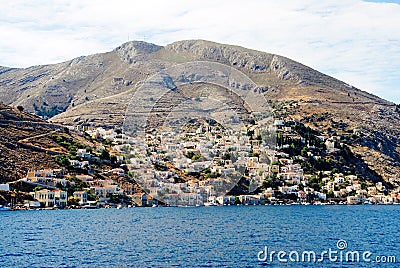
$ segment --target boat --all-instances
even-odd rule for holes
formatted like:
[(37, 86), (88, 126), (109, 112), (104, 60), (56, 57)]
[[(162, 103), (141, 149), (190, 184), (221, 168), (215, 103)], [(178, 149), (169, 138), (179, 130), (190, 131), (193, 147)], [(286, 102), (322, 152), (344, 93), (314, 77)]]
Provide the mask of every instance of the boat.
[(210, 193), (207, 198), (207, 201), (203, 203), (203, 205), (208, 207), (211, 206), (217, 206), (216, 199), (216, 197), (215, 196), (211, 196)]
[(9, 211), (12, 209), (10, 207), (6, 206), (0, 205), (0, 211)]

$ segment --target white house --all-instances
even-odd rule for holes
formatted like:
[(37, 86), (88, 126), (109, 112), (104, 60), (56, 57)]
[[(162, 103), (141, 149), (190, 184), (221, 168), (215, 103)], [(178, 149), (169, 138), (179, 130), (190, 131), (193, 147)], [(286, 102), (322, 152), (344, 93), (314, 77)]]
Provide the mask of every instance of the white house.
[(327, 140), (325, 143), (327, 150), (328, 151), (334, 151), (335, 149), (335, 145), (334, 141)]
[(77, 156), (81, 158), (88, 158), (92, 155), (90, 153), (85, 150), (87, 149), (78, 149), (77, 152)]
[(88, 193), (85, 191), (75, 191), (73, 194), (74, 198), (75, 198), (79, 199), (79, 203), (80, 205), (84, 205), (87, 204), (88, 200)]
[(55, 205), (62, 208), (67, 206), (67, 204), (68, 196), (66, 191), (58, 190), (54, 190), (54, 201)]
[(43, 189), (35, 192), (32, 192), (31, 194), (39, 203), (40, 201), (41, 206), (48, 207), (54, 207), (55, 203), (55, 193), (52, 191), (47, 189)]
[(9, 191), (9, 184), (0, 184), (0, 190), (3, 191)]

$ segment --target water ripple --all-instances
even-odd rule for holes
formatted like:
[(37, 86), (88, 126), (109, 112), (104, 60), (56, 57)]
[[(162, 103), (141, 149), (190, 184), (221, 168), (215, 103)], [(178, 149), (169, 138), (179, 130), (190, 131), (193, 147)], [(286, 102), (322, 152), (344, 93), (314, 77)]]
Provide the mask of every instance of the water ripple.
[[(346, 239), (350, 250), (369, 251), (377, 254), (396, 255), (400, 259), (398, 247), (400, 243), (399, 232), (400, 221), (399, 216), (400, 206), (316, 206), (244, 207), (230, 206), (232, 207), (168, 208), (139, 208), (119, 210), (107, 209), (96, 210), (26, 211), (8, 213), (4, 216), (0, 215), (0, 228), (2, 235), (0, 242), (0, 267), (188, 267), (250, 267), (259, 266), (292, 267), (288, 264), (278, 263), (266, 264), (257, 260), (257, 253), (266, 246), (274, 250), (296, 251), (313, 250), (319, 252), (331, 248), (336, 249), (336, 242), (340, 239)], [(343, 266), (330, 263), (322, 263), (319, 267), (369, 267), (359, 263), (347, 263)], [(309, 265), (300, 264), (296, 267), (309, 267)]]

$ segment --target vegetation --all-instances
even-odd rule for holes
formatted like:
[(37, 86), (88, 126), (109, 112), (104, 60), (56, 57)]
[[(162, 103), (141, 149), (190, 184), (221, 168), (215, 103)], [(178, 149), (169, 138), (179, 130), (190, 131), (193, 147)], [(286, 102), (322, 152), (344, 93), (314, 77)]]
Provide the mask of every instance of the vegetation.
[(70, 154), (72, 155), (76, 155), (77, 148), (78, 149), (83, 149), (87, 148), (88, 150), (92, 150), (91, 149), (78, 142), (77, 142), (71, 137), (64, 135), (63, 135), (54, 134), (50, 136), (51, 139), (61, 146), (69, 150)]
[(70, 165), (69, 159), (70, 160), (68, 156), (64, 154), (60, 154), (62, 155), (58, 155), (55, 157), (55, 161), (61, 166), (65, 167), (69, 167)]
[(68, 201), (68, 205), (73, 206), (77, 206), (79, 205), (80, 199), (78, 198), (72, 197), (74, 196), (69, 196)]
[(58, 114), (64, 112), (66, 109), (66, 107), (57, 106), (53, 106), (47, 109), (46, 109), (45, 105), (38, 107), (34, 102), (33, 107), (34, 109), (36, 114), (46, 119), (53, 117)]
[(59, 184), (56, 187), (62, 190), (67, 191), (68, 195), (68, 196), (72, 197), (74, 192), (83, 190), (83, 189), (88, 187), (87, 183), (79, 179), (75, 176), (71, 175), (73, 176), (68, 176), (66, 179), (72, 182), (74, 182), (74, 185), (71, 183), (66, 186), (65, 187)]
[(186, 157), (194, 161), (195, 161), (201, 158), (202, 157), (201, 154), (195, 154), (194, 152), (190, 151), (188, 151), (185, 155)]

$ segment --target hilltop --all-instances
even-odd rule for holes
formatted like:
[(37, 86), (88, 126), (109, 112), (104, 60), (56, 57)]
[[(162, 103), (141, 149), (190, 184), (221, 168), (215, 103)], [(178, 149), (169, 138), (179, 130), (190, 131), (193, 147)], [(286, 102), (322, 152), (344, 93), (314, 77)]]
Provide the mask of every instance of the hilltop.
[(2, 95), (2, 99), (6, 104), (21, 105), (28, 111), (59, 122), (78, 123), (93, 123), (104, 124), (117, 122), (124, 113), (125, 109), (124, 105), (140, 83), (156, 72), (179, 63), (194, 61), (210, 61), (225, 64), (241, 71), (247, 75), (258, 85), (263, 88), (268, 99), (302, 99), (306, 101), (325, 101), (330, 103), (353, 104), (366, 104), (393, 105), (393, 104), (353, 87), (292, 60), (281, 56), (228, 45), (224, 45), (202, 40), (190, 40), (176, 42), (163, 47), (148, 43), (135, 41), (126, 43), (109, 52), (82, 57), (58, 64), (39, 66), (22, 69), (0, 67), (0, 91)]
[(136, 90), (140, 87), (142, 81), (159, 71), (180, 63), (195, 61), (217, 62), (236, 69), (244, 73), (260, 88), (273, 109), (276, 118), (299, 121), (316, 130), (322, 135), (338, 136), (340, 141), (347, 144), (353, 153), (385, 179), (400, 177), (400, 148), (399, 144), (400, 124), (400, 109), (395, 104), (368, 93), (285, 57), (235, 46), (215, 43), (202, 40), (184, 40), (163, 46), (137, 41), (128, 42), (109, 52), (82, 57), (58, 64), (39, 66), (22, 69), (0, 67), (0, 91), (2, 100), (9, 105), (24, 107), (26, 111), (34, 113), (57, 123), (73, 125), (121, 126), (127, 106)]

